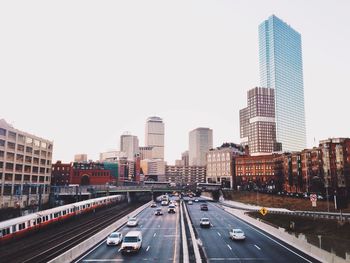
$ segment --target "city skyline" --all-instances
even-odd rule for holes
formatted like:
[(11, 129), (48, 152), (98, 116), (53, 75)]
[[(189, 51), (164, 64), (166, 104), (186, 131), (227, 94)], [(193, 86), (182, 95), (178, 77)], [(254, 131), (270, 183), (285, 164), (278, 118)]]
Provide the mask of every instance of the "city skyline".
[[(81, 9), (81, 2), (71, 3), (69, 10), (63, 5), (55, 5), (49, 13), (40, 12), (40, 4), (27, 4), (23, 10), (17, 10), (15, 3), (0, 3), (0, 21), (8, 27), (1, 27), (0, 56), (2, 99), (0, 106), (1, 117), (20, 129), (54, 141), (53, 160), (72, 161), (75, 153), (87, 153), (89, 158), (97, 160), (100, 152), (117, 148), (120, 135), (127, 130), (140, 138), (140, 145), (144, 145), (144, 123), (148, 116), (159, 116), (165, 121), (165, 160), (172, 164), (187, 147), (188, 132), (197, 127), (209, 127), (214, 130), (213, 147), (225, 142), (239, 142), (239, 109), (245, 107), (247, 90), (259, 84), (258, 39), (257, 26), (273, 13), (284, 20), (303, 36), (303, 49), (304, 83), (308, 148), (322, 140), (331, 137), (349, 137), (350, 124), (344, 121), (343, 109), (347, 99), (345, 88), (350, 55), (347, 48), (350, 44), (349, 19), (346, 12), (350, 7), (349, 2), (341, 1), (334, 5), (328, 1), (296, 1), (292, 3), (269, 1), (262, 3), (255, 1), (253, 10), (250, 4), (225, 2), (179, 2), (175, 4), (159, 2), (146, 4), (140, 1), (136, 7), (130, 3), (108, 3), (106, 8), (88, 2), (85, 6), (87, 12), (83, 12), (78, 21), (75, 14)], [(337, 19), (325, 20), (330, 11)]]

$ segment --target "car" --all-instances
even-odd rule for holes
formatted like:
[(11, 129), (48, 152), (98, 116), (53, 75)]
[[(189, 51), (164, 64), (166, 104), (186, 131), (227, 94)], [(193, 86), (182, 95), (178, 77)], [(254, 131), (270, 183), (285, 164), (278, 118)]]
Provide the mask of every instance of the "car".
[(199, 202), (199, 200), (197, 199), (193, 200), (196, 202)]
[(193, 204), (192, 200), (189, 200), (188, 203), (188, 205), (192, 205)]
[(201, 204), (200, 206), (200, 210), (203, 211), (208, 211), (208, 207), (207, 204)]
[(138, 225), (138, 219), (134, 217), (130, 217), (127, 222), (127, 226), (130, 227), (134, 227)]
[(246, 237), (244, 233), (241, 229), (232, 229), (229, 231), (229, 235), (232, 240), (244, 240)]
[(208, 218), (201, 218), (200, 221), (200, 227), (210, 227), (211, 226), (210, 221)]
[(168, 205), (168, 201), (164, 200), (161, 202), (162, 207), (163, 206), (167, 206)]
[(155, 215), (158, 216), (163, 215), (162, 209), (161, 208), (157, 208), (155, 212)]
[(172, 204), (171, 203), (168, 207), (168, 213), (175, 213), (176, 211), (175, 210), (175, 206)]
[(136, 252), (140, 250), (142, 246), (142, 235), (141, 231), (130, 231), (125, 235), (120, 249), (122, 253), (123, 254), (127, 253)]
[(151, 208), (153, 208), (157, 207), (157, 204), (156, 203), (152, 203), (151, 206)]
[(113, 232), (107, 237), (106, 244), (109, 245), (117, 245), (122, 242), (122, 237), (123, 239), (122, 233), (118, 232)]

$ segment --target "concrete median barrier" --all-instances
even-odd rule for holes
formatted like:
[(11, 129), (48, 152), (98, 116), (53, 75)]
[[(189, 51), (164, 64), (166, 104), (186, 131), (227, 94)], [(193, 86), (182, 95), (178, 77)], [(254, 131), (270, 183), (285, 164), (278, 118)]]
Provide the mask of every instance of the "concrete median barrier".
[(75, 260), (80, 256), (85, 253), (107, 237), (110, 233), (123, 226), (126, 222), (129, 217), (137, 216), (141, 212), (148, 207), (149, 207), (152, 202), (148, 202), (122, 218), (118, 220), (112, 224), (96, 234), (78, 245), (70, 249), (64, 253), (50, 261), (50, 263), (62, 263), (71, 262)]

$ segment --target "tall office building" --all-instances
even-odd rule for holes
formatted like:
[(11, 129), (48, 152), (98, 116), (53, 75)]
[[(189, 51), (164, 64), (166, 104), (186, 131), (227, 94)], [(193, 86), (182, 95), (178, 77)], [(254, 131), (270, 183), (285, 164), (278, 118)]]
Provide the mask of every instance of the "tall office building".
[(201, 128), (203, 127), (192, 130), (189, 134), (189, 165), (192, 166), (205, 166), (206, 164), (206, 155), (209, 150), (213, 147), (213, 132), (211, 129), (207, 128)]
[(164, 124), (161, 118), (157, 117), (149, 117), (146, 122), (145, 133), (145, 146), (151, 146), (153, 147), (152, 152), (152, 158), (155, 159), (164, 159)]
[(272, 15), (259, 26), (259, 49), (260, 71), (260, 83), (262, 87), (275, 88), (275, 105), (276, 129), (277, 141), (282, 143), (283, 151), (297, 151), (306, 148), (306, 133), (305, 120), (304, 97), (301, 35), (291, 27), (276, 16)]
[(274, 151), (279, 151), (281, 147), (276, 141), (275, 107), (275, 102), (274, 89), (257, 87), (247, 92), (248, 96), (247, 100), (248, 104), (246, 108), (240, 110), (240, 133), (241, 141), (243, 146), (249, 145), (249, 153), (252, 155), (260, 155), (272, 153)]
[(127, 133), (124, 134), (120, 136), (120, 151), (125, 152), (127, 156), (128, 160), (134, 160), (137, 153), (139, 153), (139, 141), (137, 137)]

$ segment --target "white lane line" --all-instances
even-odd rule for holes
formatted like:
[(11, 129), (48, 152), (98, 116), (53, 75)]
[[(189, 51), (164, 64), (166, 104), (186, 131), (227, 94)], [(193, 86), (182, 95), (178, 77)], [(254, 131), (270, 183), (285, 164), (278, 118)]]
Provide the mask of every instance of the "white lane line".
[(150, 248), (150, 246), (148, 246), (146, 250), (146, 253)]
[(85, 259), (87, 260), (83, 260), (83, 262), (121, 262), (125, 260), (123, 259)]
[(222, 235), (218, 232), (216, 233), (220, 236)]
[(154, 233), (153, 237), (155, 237), (157, 233)]
[(259, 246), (255, 245), (254, 246), (259, 250), (261, 250), (261, 248)]
[(265, 258), (208, 258), (208, 260), (213, 261), (266, 261), (269, 259)]
[(227, 245), (230, 250), (232, 250), (231, 246), (228, 244)]
[(264, 236), (274, 242), (279, 245), (285, 249), (298, 256), (306, 261), (310, 263), (312, 263), (313, 262), (309, 260), (304, 257), (291, 249), (290, 249), (276, 240), (270, 237), (248, 223), (246, 222), (242, 219), (237, 216), (233, 215), (234, 214), (228, 213), (230, 214), (234, 217), (236, 218), (244, 224), (248, 226), (250, 228)]
[(209, 224), (211, 225), (212, 228), (213, 226), (213, 224)]
[(121, 248), (119, 248), (118, 251), (119, 252), (123, 249)]

